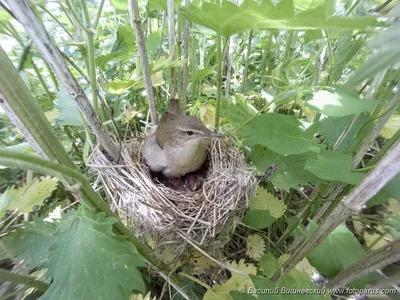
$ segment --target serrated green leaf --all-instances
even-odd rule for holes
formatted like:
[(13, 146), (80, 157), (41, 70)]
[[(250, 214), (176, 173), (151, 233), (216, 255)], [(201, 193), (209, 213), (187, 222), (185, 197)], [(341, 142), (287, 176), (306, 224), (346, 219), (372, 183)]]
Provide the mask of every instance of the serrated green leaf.
[(111, 49), (110, 53), (96, 57), (96, 65), (100, 67), (100, 68), (104, 68), (106, 64), (110, 61), (118, 61), (123, 62), (131, 58), (132, 58), (132, 54), (136, 52), (136, 45), (132, 26), (126, 25), (122, 25), (118, 27), (116, 35), (116, 39)]
[[(326, 118), (320, 122), (320, 132), (329, 146), (333, 147), (342, 133), (350, 123), (354, 117), (353, 115), (342, 117), (330, 117)], [(368, 114), (360, 114), (348, 133), (341, 143), (337, 150), (347, 152), (350, 148), (358, 134), (358, 133), (361, 128), (369, 119)]]
[(83, 123), (80, 112), (75, 102), (62, 84), (58, 93), (57, 94), (57, 98), (55, 107), (60, 113), (56, 119), (57, 124), (62, 125), (79, 126), (83, 126)]
[(320, 178), (330, 181), (336, 181), (343, 182), (355, 185), (359, 183), (364, 176), (364, 174), (352, 172), (352, 155), (336, 151), (328, 151), (324, 150), (318, 154), (308, 158), (305, 165), (305, 169), (313, 173)]
[(245, 215), (243, 220), (245, 224), (246, 224), (253, 228), (258, 229), (263, 229), (269, 226), (273, 223), (275, 222), (276, 218), (272, 217), (269, 211), (265, 210), (249, 210)]
[(253, 197), (250, 203), (250, 210), (267, 210), (270, 212), (271, 216), (275, 218), (279, 218), (285, 213), (286, 209), (287, 208), (285, 204), (267, 191), (267, 190), (260, 188), (259, 188), (256, 193), (255, 197)]
[(342, 90), (337, 90), (334, 92), (329, 92), (325, 90), (320, 90), (314, 94), (312, 99), (306, 102), (306, 106), (327, 116), (334, 117), (341, 117), (349, 115), (359, 114), (370, 110), (379, 103), (378, 101), (366, 99), (361, 99), (345, 92)]
[(313, 250), (306, 256), (312, 266), (316, 268), (318, 271), (331, 278), (366, 255), (365, 251), (360, 244), (355, 236), (347, 228), (344, 224), (341, 224), (324, 240)]
[(300, 185), (305, 185), (318, 182), (319, 178), (309, 171), (304, 169), (305, 163), (308, 157), (314, 154), (304, 154), (283, 156), (272, 151), (258, 144), (251, 153), (251, 159), (258, 171), (264, 173), (270, 165), (275, 164), (276, 168), (275, 172), (267, 178), (278, 188), (283, 189), (289, 193), (290, 188), (298, 189)]
[(269, 278), (273, 276), (275, 273), (280, 267), (280, 265), (274, 256), (270, 253), (266, 252), (261, 258), (259, 263), (260, 269), (265, 276)]
[(277, 153), (284, 155), (299, 154), (309, 152), (320, 152), (320, 148), (313, 138), (313, 132), (307, 132), (302, 123), (294, 115), (282, 115), (274, 113), (257, 116), (247, 124), (243, 128), (241, 133), (247, 143), (251, 145), (260, 144), (267, 147)]
[(144, 283), (141, 275), (137, 268), (144, 266), (144, 263), (131, 243), (113, 238), (112, 233), (112, 225), (117, 221), (113, 218), (108, 218), (102, 213), (96, 215), (80, 208), (77, 214), (64, 215), (60, 222), (50, 223), (37, 219), (32, 223), (12, 233), (5, 240), (6, 246), (19, 258), (24, 259), (31, 269), (35, 267), (47, 269), (46, 277), (52, 279), (52, 283), (41, 299), (128, 299), (134, 290), (144, 293)]
[(380, 23), (373, 17), (345, 17), (331, 16), (327, 14), (326, 6), (320, 6), (298, 12), (294, 10), (293, 0), (282, 0), (276, 6), (267, 0), (263, 1), (259, 4), (251, 0), (246, 0), (239, 6), (228, 1), (224, 0), (221, 5), (205, 2), (198, 8), (191, 3), (188, 8), (181, 7), (180, 12), (183, 18), (208, 28), (227, 37), (245, 30), (267, 28), (296, 29), (317, 29), (342, 30), (365, 29), (370, 26), (378, 26)]
[(265, 244), (264, 240), (261, 236), (257, 234), (255, 234), (247, 236), (246, 251), (246, 255), (253, 259), (253, 260), (258, 261), (264, 252), (265, 250)]
[(57, 178), (52, 178), (48, 176), (40, 179), (36, 178), (31, 182), (23, 185), (16, 190), (13, 186), (5, 191), (0, 198), (0, 215), (4, 214), (5, 210), (11, 210), (18, 211), (18, 213), (27, 213), (31, 212), (36, 205), (41, 205), (45, 199), (47, 199), (53, 192), (57, 188), (58, 180)]
[(229, 101), (222, 101), (222, 114), (225, 119), (229, 121), (229, 123), (236, 127), (238, 127), (244, 123), (248, 121), (257, 114), (257, 110), (247, 101), (241, 99), (237, 96), (235, 100), (236, 104)]

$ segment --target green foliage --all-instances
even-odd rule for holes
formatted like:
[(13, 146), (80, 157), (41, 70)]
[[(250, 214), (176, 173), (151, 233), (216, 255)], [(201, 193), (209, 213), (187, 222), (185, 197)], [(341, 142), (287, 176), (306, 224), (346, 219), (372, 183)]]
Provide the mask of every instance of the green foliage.
[(359, 260), (365, 255), (365, 251), (352, 233), (348, 230), (344, 224), (342, 224), (333, 231), (326, 239), (322, 241), (320, 245), (308, 254), (307, 258), (312, 266), (313, 266), (320, 272), (329, 277), (332, 277)]
[[(306, 129), (299, 119), (291, 115), (282, 115), (274, 113), (272, 114), (265, 114), (257, 116), (247, 124), (243, 128), (241, 133), (247, 144), (252, 145), (259, 144), (267, 147), (277, 153), (284, 155), (299, 154), (309, 152), (320, 152), (320, 148), (313, 138), (315, 131)], [(292, 146), (296, 144), (296, 148)]]
[(267, 179), (270, 181), (277, 187), (289, 192), (291, 188), (297, 189), (301, 185), (305, 185), (318, 182), (320, 180), (313, 173), (305, 169), (305, 164), (308, 158), (309, 158), (315, 154), (307, 153), (296, 155), (290, 155), (286, 156), (278, 154), (260, 145), (256, 145), (251, 154), (251, 159), (254, 163), (258, 171), (264, 173), (270, 165), (275, 164), (276, 166), (276, 171)]
[(134, 246), (129, 242), (115, 239), (112, 235), (112, 226), (117, 220), (107, 217), (102, 213), (96, 215), (81, 208), (75, 213), (71, 213), (63, 216), (59, 223), (49, 223), (37, 218), (31, 223), (26, 223), (25, 227), (14, 232), (4, 241), (6, 245), (18, 258), (23, 259), (30, 269), (39, 268), (47, 268), (46, 277), (53, 280), (51, 285), (41, 299), (77, 299), (83, 297), (89, 299), (111, 298), (122, 299), (128, 299), (133, 291), (144, 292), (144, 283), (141, 275), (137, 268), (145, 265)]
[(334, 117), (341, 117), (350, 115), (359, 114), (370, 110), (379, 103), (373, 100), (365, 99), (361, 99), (350, 94), (343, 90), (335, 90), (334, 92), (330, 92), (322, 90), (315, 93), (312, 99), (306, 102), (306, 105), (312, 109), (323, 114), (327, 116)]
[(61, 86), (60, 90), (57, 94), (56, 109), (60, 112), (56, 120), (57, 124), (62, 125), (79, 126), (83, 126), (83, 123), (80, 112), (74, 100), (73, 100), (64, 86)]
[(49, 197), (57, 187), (58, 182), (59, 181), (55, 178), (46, 177), (41, 179), (36, 178), (32, 182), (26, 183), (17, 189), (13, 187), (6, 190), (0, 197), (0, 217), (2, 217), (6, 210), (15, 210), (21, 213), (26, 213), (31, 212), (36, 205), (41, 205), (45, 199)]
[(279, 218), (285, 213), (286, 207), (283, 202), (279, 200), (271, 194), (266, 191), (265, 189), (259, 188), (256, 193), (256, 196), (251, 200), (250, 205), (250, 209), (246, 214), (244, 218), (244, 222), (251, 227), (256, 228), (262, 229), (267, 227), (272, 224), (275, 220)]
[(305, 169), (315, 174), (320, 178), (330, 181), (334, 181), (345, 182), (353, 185), (358, 184), (364, 175), (360, 173), (356, 173), (351, 171), (352, 167), (352, 156), (349, 154), (345, 154), (341, 152), (327, 151), (325, 150), (313, 156), (308, 158), (305, 165)]
[(223, 0), (221, 5), (205, 2), (202, 5), (201, 10), (192, 4), (187, 8), (181, 7), (180, 11), (182, 16), (190, 21), (208, 28), (227, 37), (245, 30), (267, 28), (294, 29), (315, 29), (346, 30), (365, 29), (370, 26), (378, 26), (379, 24), (374, 17), (338, 17), (327, 14), (327, 2), (320, 6), (307, 10), (299, 12), (294, 11), (293, 0), (284, 0), (275, 5), (268, 0), (264, 0), (259, 4), (251, 0), (246, 0), (239, 6), (236, 5), (229, 1)]

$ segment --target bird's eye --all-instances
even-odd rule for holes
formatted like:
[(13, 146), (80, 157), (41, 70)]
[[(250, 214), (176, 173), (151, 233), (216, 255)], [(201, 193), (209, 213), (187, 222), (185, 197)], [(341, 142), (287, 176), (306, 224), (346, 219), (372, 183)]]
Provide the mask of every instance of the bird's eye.
[(187, 135), (191, 136), (192, 135), (194, 134), (193, 131), (187, 131)]

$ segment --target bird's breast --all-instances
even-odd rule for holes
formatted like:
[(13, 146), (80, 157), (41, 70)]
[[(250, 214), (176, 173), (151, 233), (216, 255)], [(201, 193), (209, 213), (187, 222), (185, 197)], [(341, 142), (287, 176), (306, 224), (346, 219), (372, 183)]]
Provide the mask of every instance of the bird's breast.
[(165, 176), (170, 177), (178, 177), (183, 176), (188, 173), (196, 171), (202, 166), (206, 159), (207, 155), (207, 151), (208, 145), (206, 141), (202, 139), (192, 140), (185, 143), (185, 144), (178, 147), (174, 147), (166, 146), (164, 149), (167, 162), (167, 167), (163, 172)]

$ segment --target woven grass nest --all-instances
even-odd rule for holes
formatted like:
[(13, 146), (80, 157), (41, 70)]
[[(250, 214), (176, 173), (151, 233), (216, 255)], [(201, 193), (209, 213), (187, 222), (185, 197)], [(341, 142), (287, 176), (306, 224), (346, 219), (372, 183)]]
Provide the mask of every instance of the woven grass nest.
[(122, 157), (125, 165), (114, 165), (99, 149), (94, 152), (91, 161), (92, 170), (96, 171), (106, 184), (105, 188), (112, 196), (112, 209), (117, 212), (122, 220), (135, 235), (141, 237), (146, 241), (152, 240), (158, 245), (183, 244), (184, 239), (203, 247), (219, 248), (228, 241), (228, 234), (231, 230), (235, 216), (242, 217), (250, 199), (256, 188), (256, 179), (253, 174), (254, 169), (247, 164), (242, 153), (230, 143), (222, 140), (212, 141), (209, 147), (207, 160), (203, 168), (205, 180), (201, 189), (194, 192), (180, 192), (166, 186), (155, 178), (145, 163), (141, 151), (146, 135), (142, 135), (123, 142)]

